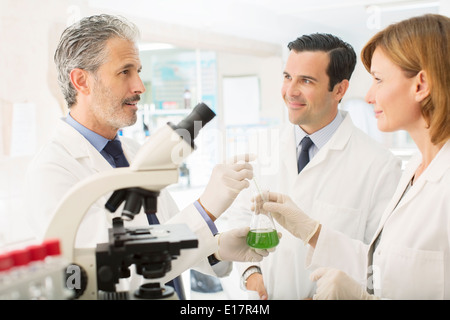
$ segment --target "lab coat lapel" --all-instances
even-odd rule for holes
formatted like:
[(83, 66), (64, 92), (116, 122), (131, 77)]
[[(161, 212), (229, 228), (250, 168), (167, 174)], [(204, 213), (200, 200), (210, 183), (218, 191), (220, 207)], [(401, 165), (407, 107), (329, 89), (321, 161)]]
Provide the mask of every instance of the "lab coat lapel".
[(332, 150), (342, 151), (345, 147), (349, 140), (352, 133), (354, 127), (352, 123), (351, 119), (347, 112), (343, 111), (340, 111), (344, 118), (341, 124), (333, 135), (330, 139), (311, 160), (309, 164), (301, 172), (306, 172), (319, 164), (327, 159), (328, 153)]
[[(418, 154), (411, 159), (404, 171), (397, 188), (392, 199), (388, 205), (380, 221), (379, 227), (376, 233), (376, 237), (382, 229), (386, 221), (396, 209), (403, 205), (408, 198), (410, 199), (412, 193), (416, 194), (416, 192), (411, 192), (421, 188), (413, 188), (409, 190), (402, 202), (402, 204), (399, 203), (419, 164), (421, 160), (421, 156), (422, 155)], [(414, 187), (418, 187), (417, 185)]]
[[(399, 210), (399, 209), (407, 204), (429, 183), (437, 182), (443, 175), (446, 170), (450, 168), (450, 162), (448, 162), (449, 155), (450, 151), (450, 142), (447, 142), (438, 153), (429, 165), (418, 179), (415, 179), (414, 185), (410, 189), (405, 195), (402, 200), (393, 211)], [(405, 181), (402, 180), (403, 185), (405, 190), (407, 185), (415, 173), (416, 170), (420, 164), (422, 158), (420, 154), (414, 158), (411, 166), (408, 166), (408, 172), (405, 172)], [(402, 194), (399, 192), (400, 198)]]
[(92, 170), (99, 172), (112, 169), (111, 165), (107, 162), (105, 158), (76, 130), (68, 124), (63, 120), (59, 123), (58, 134), (57, 138), (70, 154), (78, 161), (84, 161), (89, 164)]
[(420, 177), (416, 180), (414, 184), (405, 195), (402, 200), (402, 196), (406, 189), (415, 172), (422, 161), (422, 157), (420, 153), (413, 156), (407, 165), (392, 200), (387, 207), (382, 217), (377, 231), (375, 234), (372, 242), (377, 238), (388, 218), (395, 212), (399, 210), (406, 205), (419, 194), (421, 190), (425, 187), (427, 183), (432, 183), (438, 181), (442, 176), (450, 167), (448, 160), (450, 156), (450, 140), (443, 147)]
[(91, 163), (93, 169), (99, 172), (100, 172), (113, 169), (112, 167), (100, 153), (88, 142), (89, 146), (86, 150), (86, 156), (90, 159)]
[(279, 155), (282, 156), (281, 161), (284, 167), (285, 172), (287, 172), (286, 177), (288, 186), (293, 186), (296, 179), (298, 175), (297, 162), (296, 145), (295, 136), (294, 125), (290, 125), (288, 128), (283, 130), (280, 137), (280, 150)]

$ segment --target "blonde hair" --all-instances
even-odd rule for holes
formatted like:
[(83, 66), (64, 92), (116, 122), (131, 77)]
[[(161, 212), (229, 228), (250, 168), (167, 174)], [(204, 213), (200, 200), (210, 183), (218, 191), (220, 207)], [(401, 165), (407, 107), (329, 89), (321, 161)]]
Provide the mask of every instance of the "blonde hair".
[(425, 15), (411, 18), (389, 26), (372, 37), (362, 50), (361, 59), (366, 69), (370, 72), (372, 56), (376, 48), (380, 47), (391, 60), (402, 69), (407, 77), (415, 77), (422, 69), (426, 73), (429, 85), (430, 93), (428, 97), (422, 101), (421, 109), (423, 117), (427, 122), (430, 129), (431, 140), (432, 144), (441, 144), (450, 138), (450, 17), (434, 14)]

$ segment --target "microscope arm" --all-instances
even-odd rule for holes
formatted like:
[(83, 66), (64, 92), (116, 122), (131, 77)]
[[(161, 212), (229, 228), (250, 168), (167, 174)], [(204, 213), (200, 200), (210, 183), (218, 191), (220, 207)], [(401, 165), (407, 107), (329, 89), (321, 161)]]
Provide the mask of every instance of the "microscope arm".
[(97, 298), (95, 278), (96, 270), (94, 248), (81, 249), (75, 248), (75, 241), (79, 226), (92, 204), (107, 193), (122, 189), (133, 188), (141, 188), (156, 192), (178, 181), (178, 168), (185, 158), (190, 155), (195, 148), (194, 139), (202, 127), (214, 117), (215, 113), (205, 104), (201, 103), (194, 108), (189, 116), (182, 120), (178, 125), (174, 125), (170, 122), (152, 134), (139, 150), (130, 166), (126, 168), (118, 168), (104, 172), (100, 172), (81, 181), (71, 188), (59, 204), (54, 214), (44, 238), (56, 238), (60, 239), (62, 255), (70, 263), (77, 263), (83, 267), (91, 277), (85, 295), (89, 298)]
[(76, 261), (74, 253), (76, 235), (80, 224), (84, 216), (94, 202), (107, 193), (115, 190), (132, 187), (142, 187), (149, 190), (158, 191), (177, 181), (178, 177), (178, 169), (173, 169), (146, 171), (133, 171), (129, 168), (119, 168), (112, 170), (98, 173), (76, 184), (61, 201), (46, 233), (45, 238), (56, 238), (60, 239), (62, 254), (69, 261)]
[(104, 172), (100, 172), (81, 181), (71, 188), (59, 204), (44, 238), (60, 238), (63, 255), (70, 261), (74, 261), (73, 250), (79, 225), (92, 204), (102, 196), (109, 192), (121, 189), (139, 187), (157, 192), (166, 187), (178, 181), (178, 166), (194, 149), (177, 133), (168, 125), (158, 130), (145, 142), (136, 155), (130, 167), (124, 168), (117, 168)]

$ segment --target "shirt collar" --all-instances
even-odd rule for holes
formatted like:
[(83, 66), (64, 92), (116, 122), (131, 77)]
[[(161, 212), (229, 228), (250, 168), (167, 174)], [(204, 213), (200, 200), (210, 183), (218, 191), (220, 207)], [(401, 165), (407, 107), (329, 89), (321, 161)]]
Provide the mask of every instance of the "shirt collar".
[[(72, 126), (75, 129), (87, 139), (99, 152), (103, 150), (109, 140), (87, 128), (82, 125), (73, 118), (71, 117), (70, 112), (65, 119), (65, 122)], [(115, 138), (116, 139), (118, 139), (117, 134)]]
[(325, 145), (332, 136), (342, 122), (343, 121), (343, 117), (339, 111), (338, 111), (336, 116), (333, 121), (323, 128), (309, 135), (299, 126), (295, 124), (295, 134), (296, 146), (298, 147), (300, 143), (305, 136), (309, 136), (317, 148), (320, 149)]

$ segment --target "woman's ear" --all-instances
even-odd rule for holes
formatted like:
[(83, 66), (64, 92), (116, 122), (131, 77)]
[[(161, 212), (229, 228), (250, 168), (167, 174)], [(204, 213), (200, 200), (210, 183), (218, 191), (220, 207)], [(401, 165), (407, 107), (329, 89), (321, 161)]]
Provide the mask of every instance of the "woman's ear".
[(417, 102), (421, 102), (422, 101), (430, 95), (430, 87), (427, 75), (425, 71), (421, 70), (416, 76), (416, 83), (415, 98)]
[(83, 70), (84, 69), (75, 68), (70, 72), (70, 76), (71, 82), (75, 89), (80, 93), (86, 95), (90, 93), (90, 90), (88, 82), (88, 76), (87, 71)]

